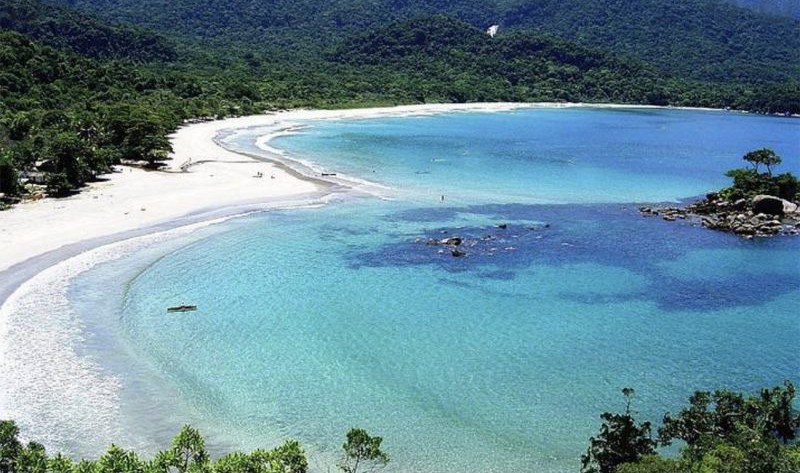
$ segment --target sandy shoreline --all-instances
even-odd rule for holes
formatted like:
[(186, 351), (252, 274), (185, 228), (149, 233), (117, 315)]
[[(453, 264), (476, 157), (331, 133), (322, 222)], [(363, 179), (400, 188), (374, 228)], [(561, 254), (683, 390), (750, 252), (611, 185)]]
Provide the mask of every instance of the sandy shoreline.
[[(27, 260), (70, 245), (154, 226), (196, 213), (264, 202), (286, 201), (322, 193), (329, 189), (322, 180), (317, 180), (285, 165), (262, 161), (224, 149), (215, 142), (215, 137), (225, 130), (263, 126), (286, 127), (294, 120), (337, 118), (362, 118), (468, 110), (500, 111), (520, 107), (526, 104), (470, 104), (466, 105), (431, 105), (335, 111), (293, 111), (192, 124), (179, 129), (172, 137), (174, 151), (164, 171), (151, 171), (119, 166), (117, 172), (105, 176), (103, 181), (91, 184), (79, 194), (63, 199), (48, 199), (20, 204), (8, 211), (0, 212), (0, 247), (12, 250), (0, 252), (0, 273)], [(192, 163), (186, 172), (181, 172), (181, 165)], [(264, 178), (253, 178), (259, 171)]]
[[(150, 242), (170, 240), (235, 216), (264, 210), (324, 204), (338, 189), (364, 187), (364, 182), (343, 177), (323, 178), (305, 163), (292, 161), (268, 146), (268, 140), (259, 140), (259, 154), (234, 153), (223, 147), (226, 131), (261, 126), (273, 136), (292, 132), (300, 119), (351, 118), (428, 114), (459, 110), (500, 111), (518, 107), (512, 104), (477, 105), (431, 106), (339, 111), (296, 111), (192, 124), (179, 129), (172, 137), (174, 152), (164, 171), (150, 172), (126, 166), (70, 198), (27, 202), (0, 214), (0, 246), (11, 251), (0, 252), (0, 383), (13, 380), (0, 395), (0, 418), (14, 418), (28, 435), (59, 450), (70, 450), (64, 439), (54, 436), (54, 424), (79, 432), (82, 439), (98, 436), (95, 443), (100, 446), (106, 438), (125, 439), (125, 432), (119, 431), (121, 384), (80, 355), (80, 342), (84, 337), (80, 322), (72, 311), (66, 294), (73, 278), (101, 262), (111, 261)], [(99, 432), (83, 420), (93, 417), (106, 419), (107, 431)], [(69, 412), (49, 401), (55, 399), (68, 399)]]
[[(269, 138), (258, 139), (260, 154), (236, 153), (223, 148), (228, 131), (263, 126), (271, 138), (299, 131), (297, 122), (319, 119), (350, 119), (426, 115), (458, 111), (505, 111), (524, 108), (660, 108), (648, 106), (496, 103), (485, 104), (427, 105), (368, 109), (312, 111), (302, 110), (192, 124), (179, 129), (172, 137), (174, 152), (164, 172), (150, 172), (126, 167), (72, 197), (29, 202), (0, 214), (0, 247), (11, 250), (0, 252), (0, 379), (15, 380), (16, 391), (0, 392), (0, 418), (15, 417), (36, 439), (58, 444), (36, 416), (46, 411), (51, 421), (68, 425), (86, 417), (86, 412), (102, 413), (111, 425), (118, 425), (120, 387), (80, 356), (73, 343), (81, 340), (80, 321), (70, 313), (66, 292), (73, 277), (81, 271), (153, 241), (187, 235), (197, 228), (246, 213), (323, 203), (340, 188), (369, 191), (372, 184), (349, 176), (320, 177), (322, 171), (310, 163), (291, 159), (269, 145)], [(68, 414), (48, 405), (47, 400), (67, 395), (74, 409)], [(37, 360), (49, 360), (43, 365), (53, 373), (32, 372), (26, 368), (37, 365)], [(106, 391), (89, 400), (86, 393), (96, 386), (107, 386)], [(108, 431), (97, 437), (121, 439), (119, 432)], [(86, 425), (84, 435), (90, 435), (95, 427)], [(60, 387), (75, 384), (68, 394)]]
[[(118, 172), (105, 176), (103, 181), (91, 184), (79, 194), (66, 198), (23, 203), (8, 211), (0, 212), (0, 247), (13, 249), (0, 253), (0, 276), (6, 270), (25, 261), (63, 247), (98, 238), (138, 230), (204, 211), (279, 200), (290, 200), (312, 193), (324, 193), (332, 185), (350, 186), (352, 182), (328, 179), (329, 183), (312, 177), (313, 169), (298, 169), (281, 161), (281, 155), (273, 154), (274, 162), (259, 160), (254, 156), (231, 152), (220, 146), (215, 137), (226, 130), (256, 127), (275, 127), (277, 134), (292, 127), (294, 121), (315, 119), (360, 118), (432, 114), (456, 111), (505, 111), (520, 108), (560, 108), (583, 107), (622, 108), (659, 108), (650, 106), (579, 104), (552, 104), (490, 103), (486, 104), (439, 104), (344, 110), (298, 110), (192, 124), (179, 129), (172, 137), (174, 151), (164, 171), (146, 171), (136, 168), (117, 166)], [(185, 172), (181, 172), (181, 165), (191, 164)], [(260, 179), (253, 177), (260, 172), (264, 177)]]

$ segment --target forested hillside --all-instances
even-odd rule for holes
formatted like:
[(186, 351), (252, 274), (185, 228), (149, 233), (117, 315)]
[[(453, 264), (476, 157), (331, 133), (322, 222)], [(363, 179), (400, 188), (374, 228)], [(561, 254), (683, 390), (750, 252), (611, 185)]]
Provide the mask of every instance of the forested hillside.
[(385, 26), (395, 21), (426, 15), (444, 14), (483, 29), (493, 24), (501, 25), (500, 34), (510, 29), (543, 31), (587, 46), (607, 48), (616, 53), (627, 54), (654, 65), (663, 72), (683, 79), (760, 83), (800, 77), (800, 23), (790, 19), (763, 15), (733, 6), (721, 0), (681, 0), (666, 2), (659, 0), (432, 0), (405, 0), (401, 2), (389, 0), (332, 0), (325, 2), (313, 0), (171, 0), (59, 0), (79, 8), (96, 12), (106, 18), (147, 26), (166, 33), (213, 40), (219, 45), (228, 43), (248, 44), (256, 48), (290, 48), (308, 53), (325, 48), (333, 42), (364, 30)]
[(539, 0), (524, 2), (504, 15), (503, 23), (519, 28), (531, 28), (552, 33), (576, 40), (581, 43), (607, 47), (618, 53), (629, 54), (653, 65), (664, 72), (680, 78), (709, 81), (762, 83), (800, 78), (800, 23), (787, 19), (760, 15), (716, 1), (706, 0), (678, 0), (674, 1), (648, 0), (617, 1), (613, 0)]
[(262, 108), (255, 108), (238, 93), (238, 87), (248, 86), (222, 76), (213, 82), (202, 76), (175, 71), (153, 70), (119, 62), (98, 61), (36, 43), (16, 32), (0, 31), (0, 193), (13, 195), (24, 191), (19, 186), (18, 177), (41, 174), (50, 193), (62, 194), (78, 187), (123, 160), (156, 163), (166, 157), (170, 147), (166, 137), (185, 117), (254, 112)]
[[(800, 48), (797, 22), (761, 16), (713, 0), (685, 0), (665, 5), (649, 0), (613, 3), (609, 0), (511, 1), (334, 0), (325, 3), (308, 0), (232, 0), (228, 1), (196, 0), (71, 0), (80, 9), (33, 0), (0, 0), (0, 195), (13, 196), (26, 191), (19, 178), (46, 183), (48, 192), (57, 194), (72, 191), (118, 162), (139, 160), (157, 166), (170, 150), (166, 136), (186, 118), (238, 115), (288, 107), (338, 107), (433, 102), (516, 101), (584, 101), (730, 108), (773, 113), (800, 113)], [(485, 26), (499, 22), (501, 31), (494, 39), (485, 33)], [(643, 13), (630, 5), (650, 9)]]
[(67, 49), (89, 57), (127, 59), (138, 61), (163, 60), (176, 60), (177, 56), (174, 45), (162, 36), (152, 32), (124, 25), (109, 25), (85, 14), (65, 8), (26, 0), (0, 0), (0, 28), (17, 31), (33, 39), (54, 47)]
[(340, 45), (330, 58), (334, 61), (352, 65), (362, 70), (377, 70), (396, 71), (388, 81), (393, 88), (415, 90), (417, 100), (474, 101), (501, 100), (520, 101), (559, 100), (576, 102), (597, 100), (609, 102), (668, 104), (663, 81), (659, 80), (656, 73), (636, 61), (620, 59), (600, 51), (577, 46), (555, 38), (533, 33), (513, 33), (492, 39), (482, 31), (463, 22), (442, 16), (433, 16), (400, 21), (386, 27), (351, 37)]

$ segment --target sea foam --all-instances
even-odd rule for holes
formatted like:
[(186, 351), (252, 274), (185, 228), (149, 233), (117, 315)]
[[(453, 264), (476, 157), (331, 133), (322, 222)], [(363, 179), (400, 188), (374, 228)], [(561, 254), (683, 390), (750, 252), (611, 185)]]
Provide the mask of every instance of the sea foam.
[(0, 307), (0, 386), (0, 418), (15, 420), (21, 429), (23, 438), (34, 439), (55, 451), (66, 451), (91, 456), (100, 454), (111, 441), (126, 447), (141, 448), (143, 440), (132, 438), (123, 426), (119, 395), (124, 387), (120, 379), (102, 368), (98, 361), (86, 355), (84, 349), (91, 336), (69, 298), (69, 290), (73, 279), (100, 264), (113, 261), (148, 246), (183, 236), (225, 219), (216, 219), (121, 241), (89, 250), (46, 269), (24, 283)]

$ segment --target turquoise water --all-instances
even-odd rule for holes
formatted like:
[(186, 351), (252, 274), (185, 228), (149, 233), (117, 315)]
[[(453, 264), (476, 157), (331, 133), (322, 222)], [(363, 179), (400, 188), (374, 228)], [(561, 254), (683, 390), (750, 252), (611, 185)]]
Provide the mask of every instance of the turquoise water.
[[(635, 409), (643, 419), (657, 420), (698, 388), (753, 390), (789, 379), (799, 382), (800, 239), (743, 240), (690, 225), (640, 217), (633, 203), (687, 199), (726, 183), (720, 176), (748, 150), (769, 145), (785, 158), (785, 169), (800, 172), (800, 121), (710, 112), (573, 109), (461, 114), (308, 123), (303, 134), (274, 140), (273, 145), (333, 171), (380, 182), (392, 200), (347, 195), (322, 208), (272, 212), (234, 220), (194, 235), (191, 242), (169, 241), (88, 272), (74, 282), (71, 295), (96, 337), (86, 352), (125, 382), (122, 408), (128, 428), (154, 449), (184, 420), (199, 425), (218, 449), (268, 447), (289, 436), (301, 440), (310, 452), (314, 471), (328, 471), (349, 427), (360, 426), (382, 436), (393, 459), (389, 471), (574, 472), (603, 411), (623, 409), (622, 386), (636, 388)], [(456, 235), (466, 239), (467, 256), (458, 259), (427, 241)], [(229, 138), (230, 147), (254, 152), (262, 130), (247, 130)], [(191, 301), (199, 312), (165, 316), (164, 307)], [(119, 281), (119, 293), (108, 293), (108, 281)]]

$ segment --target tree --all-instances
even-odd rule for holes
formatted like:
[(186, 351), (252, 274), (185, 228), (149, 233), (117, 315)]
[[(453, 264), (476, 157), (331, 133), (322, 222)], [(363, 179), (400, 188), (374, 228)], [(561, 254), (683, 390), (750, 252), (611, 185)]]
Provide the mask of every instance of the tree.
[[(248, 471), (268, 473), (306, 473), (308, 466), (305, 453), (299, 443), (294, 440), (288, 440), (282, 445), (271, 450), (258, 449), (251, 453), (248, 458), (249, 464)], [(217, 462), (214, 467), (216, 472), (220, 472), (220, 462)], [(242, 469), (234, 469), (230, 471), (237, 473), (243, 472)]]
[(159, 452), (153, 462), (154, 468), (159, 471), (172, 471), (173, 467), (179, 473), (185, 473), (189, 472), (196, 473), (209, 471), (209, 457), (205, 447), (205, 442), (199, 431), (188, 425), (184, 425), (178, 435), (173, 439), (171, 449), (166, 451)]
[(657, 455), (645, 455), (638, 461), (634, 463), (624, 463), (615, 469), (615, 473), (688, 473), (688, 470), (681, 465), (678, 461), (670, 459), (665, 459)]
[(73, 473), (75, 466), (71, 459), (68, 458), (59, 453), (48, 461), (48, 472), (53, 473)]
[[(272, 450), (258, 449), (249, 454), (241, 452), (234, 452), (224, 455), (215, 462), (211, 461), (205, 449), (204, 440), (198, 431), (189, 426), (184, 426), (178, 435), (174, 438), (170, 449), (159, 452), (152, 461), (144, 461), (133, 451), (128, 451), (112, 444), (106, 453), (96, 460), (83, 460), (76, 462), (59, 454), (49, 458), (43, 446), (34, 442), (24, 445), (18, 440), (19, 430), (13, 421), (0, 421), (0, 473), (307, 473), (308, 465), (305, 453), (297, 440), (289, 440)], [(385, 460), (385, 454), (379, 451), (381, 438), (372, 439), (367, 436), (364, 444), (373, 445)], [(362, 459), (375, 459), (374, 451), (368, 449)]]
[(370, 436), (364, 429), (353, 428), (347, 434), (347, 442), (343, 444), (344, 456), (340, 461), (339, 466), (344, 473), (357, 473), (360, 467), (364, 466), (370, 471), (375, 471), (381, 468), (387, 464), (389, 460), (388, 455), (380, 449), (383, 438)]
[(707, 438), (728, 440), (746, 429), (755, 432), (762, 437), (778, 439), (785, 443), (796, 438), (800, 423), (800, 416), (792, 408), (796, 391), (793, 383), (787, 381), (781, 386), (762, 390), (759, 396), (744, 398), (741, 394), (723, 390), (712, 393), (705, 391), (697, 391), (689, 399), (690, 406), (682, 410), (674, 417), (668, 413), (664, 416), (663, 424), (659, 431), (660, 444), (668, 445), (675, 439), (683, 440), (690, 448), (704, 449)]
[(144, 466), (135, 453), (131, 451), (127, 451), (117, 446), (112, 444), (106, 453), (97, 460), (96, 465), (96, 471), (99, 473), (142, 473), (144, 470)]
[(603, 422), (598, 436), (590, 438), (590, 444), (586, 454), (581, 457), (583, 473), (613, 473), (618, 466), (625, 463), (638, 462), (643, 456), (654, 454), (656, 444), (651, 437), (651, 425), (648, 421), (638, 425), (630, 412), (634, 389), (625, 387), (622, 391), (626, 401), (625, 414), (614, 414), (606, 412), (600, 416)]
[(289, 440), (271, 451), (272, 462), (276, 469), (277, 473), (306, 473), (308, 466), (306, 457), (304, 451), (298, 442), (294, 440)]
[(789, 172), (778, 175), (774, 178), (776, 190), (777, 190), (777, 196), (790, 201), (796, 201), (800, 200), (800, 196), (797, 195), (800, 193), (800, 179)]
[(48, 137), (48, 144), (45, 151), (47, 159), (46, 168), (51, 173), (48, 179), (48, 191), (53, 194), (63, 194), (85, 184), (90, 176), (90, 171), (87, 163), (91, 158), (93, 151), (90, 145), (81, 139), (74, 133), (70, 131), (60, 131)]
[(0, 473), (7, 473), (15, 470), (15, 464), (22, 448), (20, 441), (18, 440), (19, 430), (15, 423), (9, 420), (0, 421)]
[(782, 159), (772, 150), (768, 148), (757, 149), (759, 150), (750, 151), (744, 155), (743, 159), (753, 165), (755, 171), (758, 172), (760, 165), (764, 165), (767, 169), (767, 173), (769, 177), (772, 177), (772, 167), (781, 163)]
[(16, 461), (16, 467), (15, 471), (19, 473), (46, 473), (48, 465), (47, 462), (47, 455), (44, 446), (35, 442), (29, 442), (27, 446), (21, 449)]
[(762, 389), (758, 404), (764, 418), (763, 428), (780, 440), (785, 444), (796, 439), (800, 425), (800, 415), (795, 412), (793, 408), (794, 399), (796, 394), (796, 389), (792, 382), (786, 381), (783, 387), (778, 386), (771, 389)]
[[(752, 164), (751, 168), (730, 169), (725, 175), (733, 179), (733, 185), (720, 191), (720, 195), (729, 200), (736, 200), (742, 198), (748, 199), (760, 194), (773, 195), (791, 201), (797, 200), (800, 187), (800, 181), (791, 172), (773, 176), (773, 167), (778, 165), (782, 162), (781, 158), (770, 149), (764, 148), (759, 150), (751, 151), (742, 158)], [(767, 173), (760, 173), (759, 168), (762, 164), (767, 167)]]
[(0, 194), (16, 195), (19, 191), (19, 186), (18, 175), (10, 151), (0, 150)]

